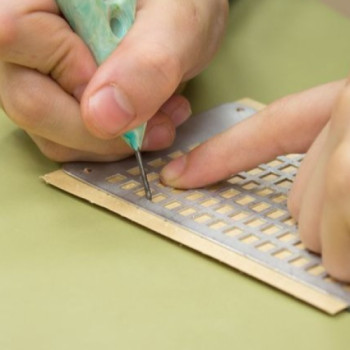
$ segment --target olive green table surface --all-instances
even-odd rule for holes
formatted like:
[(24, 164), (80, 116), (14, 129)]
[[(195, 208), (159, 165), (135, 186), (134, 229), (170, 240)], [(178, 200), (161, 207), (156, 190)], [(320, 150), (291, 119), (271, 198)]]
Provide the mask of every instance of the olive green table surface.
[[(156, 349), (348, 349), (350, 340), (350, 314), (346, 312), (332, 318), (317, 310), (219, 263), (157, 235), (106, 211), (45, 185), (38, 177), (60, 167), (42, 156), (26, 135), (12, 124), (9, 119), (0, 115), (0, 204), (0, 350), (24, 349), (29, 350)], [(266, 103), (286, 94), (346, 76), (350, 66), (350, 20), (316, 0), (237, 0), (231, 5), (229, 30), (220, 51), (208, 69), (188, 85), (187, 92), (195, 113), (222, 103), (248, 96)]]

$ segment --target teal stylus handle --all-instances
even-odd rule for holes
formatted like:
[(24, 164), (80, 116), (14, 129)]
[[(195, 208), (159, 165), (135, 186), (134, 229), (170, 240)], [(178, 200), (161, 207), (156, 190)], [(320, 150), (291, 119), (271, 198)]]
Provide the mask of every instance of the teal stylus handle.
[[(55, 0), (59, 7), (65, 18), (69, 23), (73, 30), (80, 36), (90, 49), (95, 58), (98, 65), (102, 64), (116, 48), (133, 24), (135, 15), (136, 4), (137, 0)], [(145, 131), (145, 124), (124, 134), (123, 138), (129, 146), (136, 150), (141, 147)]]

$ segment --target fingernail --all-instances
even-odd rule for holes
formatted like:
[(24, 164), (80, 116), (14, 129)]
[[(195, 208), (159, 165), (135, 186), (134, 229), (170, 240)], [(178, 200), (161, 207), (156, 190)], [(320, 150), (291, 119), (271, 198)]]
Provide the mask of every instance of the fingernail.
[(163, 169), (160, 174), (161, 181), (169, 185), (174, 185), (176, 181), (183, 173), (185, 169), (187, 160), (187, 155), (180, 157), (173, 161), (163, 168)]
[(121, 130), (125, 129), (130, 122), (132, 122), (135, 117), (135, 111), (127, 96), (115, 85), (111, 85), (102, 88), (89, 99), (89, 110), (88, 112), (91, 122), (96, 129), (103, 134), (113, 135), (117, 135)]
[(173, 122), (176, 127), (182, 124), (191, 116), (192, 112), (190, 103), (186, 100), (180, 103), (175, 99), (166, 103), (162, 106), (161, 111), (168, 115), (169, 115)]

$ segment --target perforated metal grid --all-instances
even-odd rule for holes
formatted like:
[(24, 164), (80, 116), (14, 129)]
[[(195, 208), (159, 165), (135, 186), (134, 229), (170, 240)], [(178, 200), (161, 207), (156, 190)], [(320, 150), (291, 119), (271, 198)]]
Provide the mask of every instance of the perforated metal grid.
[(246, 172), (242, 172), (219, 184), (202, 189), (182, 191), (166, 187), (158, 181), (160, 169), (169, 161), (192, 149), (206, 139), (224, 130), (254, 113), (253, 109), (241, 104), (226, 104), (195, 117), (179, 129), (177, 140), (171, 149), (160, 152), (145, 154), (144, 161), (153, 195), (153, 203), (146, 199), (136, 162), (132, 157), (120, 162), (107, 164), (95, 163), (73, 163), (64, 165), (64, 170), (71, 175), (91, 185), (128, 201), (187, 229), (196, 234), (268, 267), (324, 293), (332, 295), (350, 303), (350, 286), (336, 282), (326, 273), (318, 256), (306, 251), (298, 236), (297, 228), (286, 207), (287, 193), (303, 157), (297, 154), (282, 156), (268, 163)]

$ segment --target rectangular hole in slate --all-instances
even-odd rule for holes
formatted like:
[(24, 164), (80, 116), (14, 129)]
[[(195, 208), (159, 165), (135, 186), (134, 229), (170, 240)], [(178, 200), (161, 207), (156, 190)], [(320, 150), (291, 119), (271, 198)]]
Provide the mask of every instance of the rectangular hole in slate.
[(236, 237), (242, 234), (243, 232), (240, 228), (236, 227), (231, 227), (233, 228), (230, 228), (224, 231), (224, 234), (231, 237)]
[(250, 175), (254, 175), (252, 176), (256, 175), (261, 174), (264, 170), (258, 167), (253, 169), (252, 169), (246, 172)]
[(161, 202), (166, 199), (168, 198), (166, 196), (162, 194), (158, 194), (158, 195), (153, 196), (152, 201), (153, 203), (157, 203)]
[(117, 174), (110, 176), (106, 178), (106, 180), (108, 183), (112, 183), (113, 184), (123, 182), (125, 179), (126, 181), (126, 176), (120, 174)]
[(147, 174), (147, 178), (149, 182), (152, 182), (159, 179), (159, 174), (152, 172)]
[(215, 211), (221, 214), (226, 214), (233, 211), (234, 208), (232, 206), (228, 205), (224, 205), (216, 209), (215, 210)]
[(287, 242), (294, 239), (295, 237), (295, 235), (289, 232), (287, 232), (282, 235), (277, 237), (277, 239), (283, 242)]
[(259, 227), (265, 224), (266, 222), (266, 221), (260, 218), (256, 218), (252, 219), (244, 223), (247, 226), (253, 228)]
[(126, 171), (131, 175), (136, 176), (140, 175), (140, 170), (138, 166), (133, 168), (132, 168)]
[(188, 216), (192, 215), (196, 213), (196, 210), (193, 208), (188, 208), (181, 210), (179, 213), (183, 216)]
[(191, 151), (200, 145), (200, 143), (196, 143), (191, 145), (188, 147), (188, 150)]
[(268, 163), (266, 165), (273, 168), (279, 167), (279, 166), (284, 163), (280, 160), (278, 159), (274, 159), (276, 160), (271, 161)]
[(269, 226), (261, 230), (261, 232), (267, 235), (273, 235), (278, 233), (279, 231), (280, 233), (281, 228), (277, 227), (279, 226), (273, 225), (269, 225)]
[(132, 190), (141, 185), (139, 184), (141, 183), (131, 180), (133, 181), (130, 181), (122, 185), (121, 188), (124, 190), (128, 190), (126, 191)]
[(234, 189), (229, 189), (225, 191), (220, 193), (220, 196), (226, 199), (229, 199), (236, 196), (236, 195), (240, 194), (240, 192)]
[(289, 154), (284, 156), (287, 158), (293, 160), (298, 160), (302, 158), (302, 155), (298, 154)]
[(270, 173), (267, 174), (261, 177), (261, 179), (265, 181), (272, 182), (276, 180), (277, 178), (278, 180), (278, 176), (275, 174), (270, 172)]
[(251, 244), (256, 242), (257, 240), (258, 242), (258, 237), (257, 237), (254, 235), (250, 234), (250, 235), (245, 236), (240, 239), (240, 241), (246, 244)]
[(213, 218), (209, 215), (207, 214), (203, 214), (199, 216), (195, 218), (194, 217), (194, 221), (198, 222), (199, 223), (203, 223), (207, 222)]
[(295, 226), (296, 224), (295, 220), (291, 217), (286, 218), (288, 219), (283, 220), (283, 223), (286, 225), (291, 226)]
[(227, 182), (234, 185), (238, 185), (242, 183), (245, 179), (245, 177), (238, 175), (236, 175), (231, 178), (227, 180)]
[(177, 189), (173, 188), (172, 190), (171, 188), (171, 193), (174, 194), (180, 194), (186, 191), (187, 190)]
[[(145, 197), (145, 192), (144, 188), (140, 188), (142, 189), (136, 190), (135, 194), (140, 197)], [(151, 189), (151, 192), (154, 196), (154, 192), (153, 189)], [(153, 200), (152, 201), (153, 203)]]
[(178, 158), (184, 154), (182, 151), (176, 151), (174, 152), (173, 152), (169, 154), (168, 155), (169, 158), (174, 159)]
[(186, 196), (186, 199), (193, 201), (195, 201), (203, 197), (204, 195), (204, 194), (199, 192), (195, 192), (193, 193), (189, 194), (191, 195)]
[(271, 198), (273, 202), (278, 203), (286, 203), (287, 201), (287, 196), (284, 194), (280, 194), (276, 196), (275, 196), (272, 198)]
[(297, 241), (294, 245), (297, 249), (301, 250), (305, 250), (305, 246), (300, 240), (298, 243)]
[(242, 184), (242, 188), (243, 188), (248, 191), (258, 187), (259, 185), (259, 184), (253, 181), (251, 181), (247, 183), (243, 185)]
[(166, 187), (163, 183), (159, 182), (158, 182), (156, 183), (157, 187), (158, 187), (162, 189), (166, 188), (167, 186)]
[(292, 253), (287, 249), (283, 249), (281, 250), (280, 250), (272, 254), (274, 257), (282, 260), (286, 259), (292, 255)]
[(281, 171), (288, 174), (295, 174), (297, 172), (297, 168), (293, 165), (288, 165), (284, 167), (279, 170)]
[(318, 276), (324, 273), (325, 273), (325, 268), (321, 265), (317, 265), (319, 264), (315, 265), (307, 269), (307, 272), (312, 275), (314, 276)]
[(135, 192), (136, 195), (140, 197), (145, 197), (145, 190), (143, 189), (140, 190)]
[(246, 219), (250, 216), (250, 213), (242, 211), (243, 212), (239, 212), (234, 214), (230, 216), (230, 218), (236, 221), (238, 221)]
[(204, 207), (209, 207), (214, 205), (218, 203), (219, 201), (217, 199), (211, 198), (213, 199), (209, 199), (204, 201), (199, 204)]
[(169, 203), (164, 206), (166, 208), (170, 210), (171, 210), (181, 207), (181, 203), (177, 201), (173, 201)]
[(350, 292), (350, 285), (349, 284), (345, 284), (344, 283), (343, 288), (346, 292)]
[(283, 179), (285, 180), (280, 181), (275, 184), (276, 185), (279, 187), (287, 189), (290, 189), (292, 185), (292, 181), (288, 179)]
[(152, 166), (153, 167), (158, 168), (165, 165), (166, 163), (162, 158), (158, 158), (156, 159), (149, 162), (148, 161), (148, 165)]
[(270, 212), (267, 215), (266, 213), (267, 217), (268, 217), (272, 219), (277, 219), (283, 216), (288, 213), (284, 210), (278, 209), (274, 209), (274, 210)]
[(209, 225), (210, 228), (216, 230), (220, 230), (227, 226), (227, 225), (228, 224), (223, 221), (217, 221)]
[(336, 280), (331, 277), (328, 275), (327, 275), (322, 279), (327, 283), (336, 283)]
[(272, 243), (270, 242), (266, 242), (261, 244), (256, 247), (259, 251), (266, 252), (270, 251), (275, 248), (277, 247)]
[(222, 184), (220, 183), (216, 184), (214, 184), (206, 187), (206, 190), (210, 192), (214, 192), (213, 193), (218, 191), (218, 190), (222, 189)]
[(261, 202), (256, 204), (255, 204), (250, 208), (253, 210), (259, 213), (271, 207), (271, 205), (269, 203), (265, 202)]
[(264, 188), (256, 192), (256, 194), (262, 197), (266, 197), (272, 194), (273, 193), (275, 192), (272, 189), (268, 188)]
[(248, 205), (249, 204), (255, 200), (255, 198), (251, 196), (247, 195), (244, 196), (240, 198), (235, 200), (236, 203), (241, 205), (244, 206)]
[(309, 264), (309, 259), (305, 258), (307, 257), (300, 256), (290, 261), (289, 263), (294, 266), (299, 268), (305, 266), (308, 262)]

